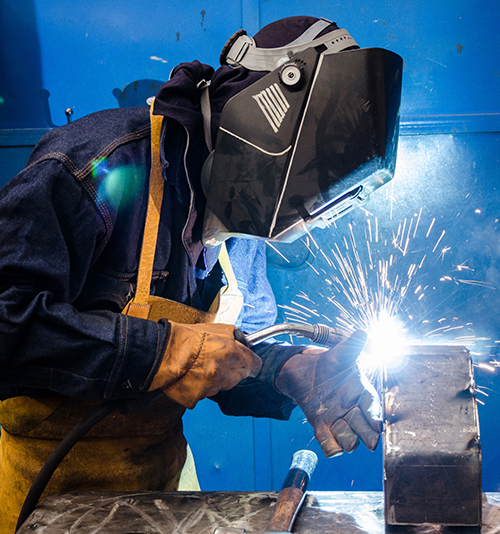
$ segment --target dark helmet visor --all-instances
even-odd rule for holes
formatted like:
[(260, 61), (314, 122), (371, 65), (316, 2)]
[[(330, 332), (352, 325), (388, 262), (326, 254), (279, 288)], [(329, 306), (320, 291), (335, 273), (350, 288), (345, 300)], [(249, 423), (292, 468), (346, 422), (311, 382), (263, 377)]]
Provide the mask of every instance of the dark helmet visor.
[(231, 99), (223, 109), (210, 178), (203, 239), (207, 246), (215, 245), (229, 236), (256, 237), (291, 242), (306, 231), (305, 225), (313, 226), (326, 220), (338, 218), (357, 205), (366, 201), (371, 192), (390, 180), (394, 175), (397, 147), (402, 70), (402, 58), (395, 53), (378, 48), (349, 50), (333, 54), (311, 48), (291, 58), (290, 62), (270, 73)]

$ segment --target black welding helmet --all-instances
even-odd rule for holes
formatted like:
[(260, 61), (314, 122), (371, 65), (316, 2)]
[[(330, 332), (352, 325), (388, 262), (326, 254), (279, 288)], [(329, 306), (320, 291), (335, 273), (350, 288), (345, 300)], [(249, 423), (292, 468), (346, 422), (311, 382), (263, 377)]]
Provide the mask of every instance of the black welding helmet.
[(224, 60), (232, 66), (270, 72), (229, 100), (222, 110), (215, 148), (205, 167), (206, 180), (209, 178), (203, 236), (205, 246), (215, 246), (230, 236), (255, 237), (280, 241), (292, 241), (314, 226), (324, 225), (364, 202), (374, 190), (391, 180), (395, 171), (401, 90), (402, 60), (397, 54), (380, 48), (360, 49), (346, 30), (337, 29), (315, 38), (331, 22), (321, 19), (298, 39), (284, 47), (270, 49), (257, 47), (252, 39), (243, 34), (235, 34), (223, 51)]

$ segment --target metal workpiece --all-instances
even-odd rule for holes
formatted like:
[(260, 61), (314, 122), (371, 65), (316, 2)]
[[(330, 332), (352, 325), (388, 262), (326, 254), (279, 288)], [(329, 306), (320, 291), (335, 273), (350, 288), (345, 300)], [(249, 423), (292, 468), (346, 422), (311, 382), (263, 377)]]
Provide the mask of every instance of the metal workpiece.
[[(250, 533), (265, 529), (277, 501), (277, 492), (82, 492), (54, 495), (43, 500), (16, 534), (66, 534), (70, 533), (87, 534), (124, 534), (133, 533), (164, 534), (168, 533), (185, 534), (212, 534), (215, 527), (223, 525), (236, 526)], [(384, 496), (382, 492), (309, 492), (294, 525), (293, 534), (384, 534), (386, 530), (384, 523)], [(483, 522), (481, 534), (497, 534), (500, 521), (500, 493), (483, 494)], [(397, 527), (399, 533), (426, 534), (442, 532), (425, 526)], [(466, 528), (460, 530), (461, 534), (477, 534), (477, 530)]]
[(481, 525), (481, 458), (478, 417), (472, 363), (469, 353), (464, 347), (438, 346), (418, 346), (409, 348), (405, 358), (406, 364), (402, 370), (385, 376), (384, 393), (384, 412), (385, 428), (383, 442), (385, 517), (387, 525), (415, 525), (426, 524), (468, 526)]

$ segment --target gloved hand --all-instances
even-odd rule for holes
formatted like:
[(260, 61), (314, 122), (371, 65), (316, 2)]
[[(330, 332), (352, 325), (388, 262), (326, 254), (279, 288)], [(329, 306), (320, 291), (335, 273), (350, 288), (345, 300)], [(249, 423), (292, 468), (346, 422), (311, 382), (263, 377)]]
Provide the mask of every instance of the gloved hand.
[(262, 366), (262, 361), (256, 354), (240, 342), (236, 341), (234, 336), (240, 332), (234, 326), (222, 324), (181, 324), (170, 322), (170, 337), (162, 361), (149, 389), (150, 391), (161, 388), (166, 395), (187, 408), (193, 409), (198, 401), (224, 390), (229, 390), (246, 377), (256, 377)]
[(365, 388), (355, 367), (356, 359), (366, 343), (367, 337), (366, 332), (358, 331), (353, 334), (345, 341), (329, 350), (307, 349), (293, 356), (285, 363), (275, 381), (276, 387), (284, 394), (291, 398), (302, 410), (313, 427), (318, 441), (327, 457), (339, 455), (344, 451), (351, 452), (357, 448), (360, 438), (369, 450), (373, 451), (377, 446), (381, 430), (381, 421), (371, 415), (369, 410), (374, 400), (374, 395)]

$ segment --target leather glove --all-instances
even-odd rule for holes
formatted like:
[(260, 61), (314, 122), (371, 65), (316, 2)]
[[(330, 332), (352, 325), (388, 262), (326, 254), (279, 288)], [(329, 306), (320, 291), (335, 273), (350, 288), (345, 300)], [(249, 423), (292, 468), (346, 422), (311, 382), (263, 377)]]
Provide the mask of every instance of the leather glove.
[(315, 431), (315, 435), (324, 453), (328, 457), (339, 455), (344, 451), (351, 452), (359, 445), (359, 437), (371, 452), (376, 449), (381, 431), (381, 420), (369, 413), (374, 400), (375, 389), (371, 392), (366, 389), (355, 366), (356, 359), (366, 343), (367, 337), (366, 332), (358, 331), (353, 334), (345, 341), (329, 350), (307, 349), (293, 356), (285, 363), (276, 379), (275, 384), (278, 389), (293, 400), (302, 410)]
[(247, 377), (256, 377), (262, 366), (262, 361), (254, 352), (234, 338), (241, 332), (232, 325), (220, 324), (179, 324), (170, 321), (170, 335), (162, 361), (148, 391), (160, 389), (169, 397), (190, 410), (201, 400), (224, 390), (228, 390)]

